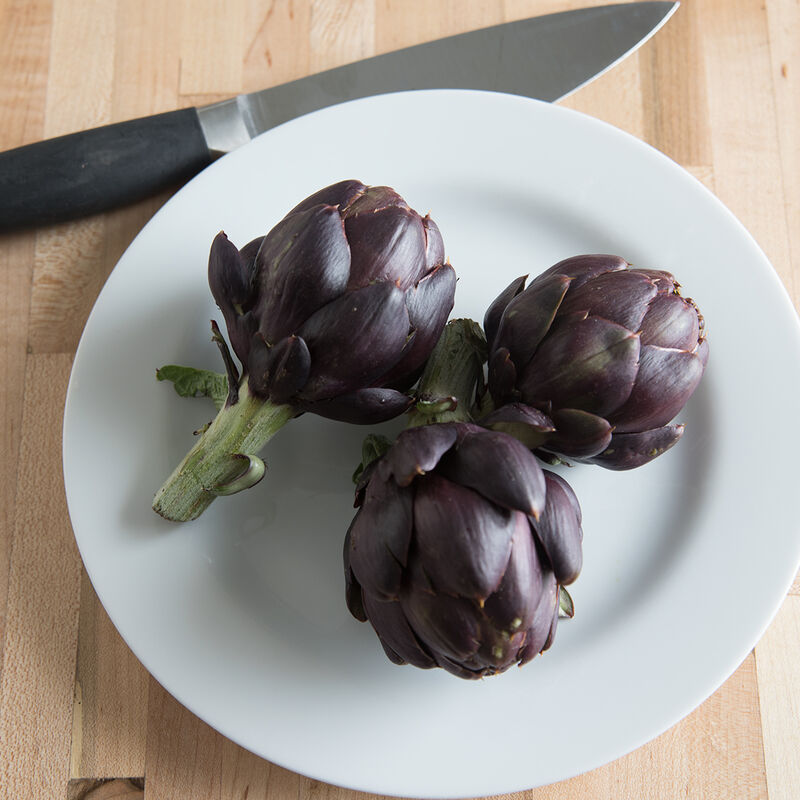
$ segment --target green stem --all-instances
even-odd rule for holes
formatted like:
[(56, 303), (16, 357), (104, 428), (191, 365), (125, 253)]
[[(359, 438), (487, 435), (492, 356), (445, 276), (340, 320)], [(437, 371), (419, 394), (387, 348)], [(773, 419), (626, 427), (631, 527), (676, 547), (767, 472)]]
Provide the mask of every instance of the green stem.
[(417, 404), (409, 413), (408, 428), (433, 423), (473, 421), (472, 411), (476, 386), (483, 381), (483, 365), (486, 359), (486, 341), (480, 326), (471, 319), (459, 319), (448, 322), (428, 361), (419, 383)]
[(238, 401), (232, 405), (225, 404), (209, 427), (203, 432), (194, 446), (154, 496), (153, 509), (164, 518), (174, 521), (196, 520), (219, 494), (229, 494), (257, 483), (263, 473), (263, 465), (256, 455), (272, 436), (297, 413), (290, 405), (277, 405), (250, 395), (245, 378), (239, 388)]

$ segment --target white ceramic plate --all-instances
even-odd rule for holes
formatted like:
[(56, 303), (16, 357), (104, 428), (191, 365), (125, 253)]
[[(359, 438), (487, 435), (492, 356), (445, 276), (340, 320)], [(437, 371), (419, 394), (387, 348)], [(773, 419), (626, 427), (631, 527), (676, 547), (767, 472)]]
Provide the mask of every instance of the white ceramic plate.
[[(800, 560), (794, 459), (800, 451), (800, 427), (787, 424), (787, 399), (800, 396), (800, 340), (796, 315), (775, 273), (748, 233), (706, 189), (666, 157), (626, 134), (579, 113), (516, 97), (476, 92), (435, 91), (382, 96), (330, 108), (283, 125), (211, 166), (175, 196), (149, 223), (118, 262), (90, 317), (75, 360), (64, 419), (65, 486), (77, 542), (94, 587), (118, 630), (149, 671), (176, 699), (232, 740), (274, 762), (324, 781), (379, 793), (432, 797), (501, 794), (563, 779), (617, 758), (673, 725), (716, 689), (747, 655), (778, 608)], [(637, 265), (673, 270), (708, 319), (712, 355), (704, 381), (682, 415), (688, 433), (673, 451), (638, 471), (619, 474), (581, 465), (567, 472), (585, 510), (585, 565), (573, 590), (577, 617), (560, 625), (554, 648), (525, 667), (478, 683), (389, 663), (370, 627), (353, 620), (344, 606), (341, 559), (342, 539), (353, 512), (351, 478), (365, 430), (304, 415), (279, 433), (266, 449), (269, 476), (251, 492), (219, 500), (195, 523), (173, 526), (150, 511), (151, 495), (192, 444), (192, 431), (214, 415), (206, 400), (184, 400), (154, 378), (154, 368), (169, 362), (221, 368), (209, 336), (209, 319), (219, 317), (205, 282), (209, 242), (221, 228), (239, 245), (268, 230), (292, 205), (321, 186), (349, 177), (394, 186), (420, 212), (432, 211), (460, 279), (454, 314), (481, 319), (487, 304), (514, 276), (538, 272), (570, 254), (616, 252)]]

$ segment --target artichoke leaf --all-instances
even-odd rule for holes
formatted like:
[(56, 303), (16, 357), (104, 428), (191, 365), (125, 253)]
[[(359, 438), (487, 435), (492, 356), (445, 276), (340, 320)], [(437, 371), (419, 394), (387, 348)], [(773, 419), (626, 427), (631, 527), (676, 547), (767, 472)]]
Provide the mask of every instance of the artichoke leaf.
[(221, 409), (228, 395), (228, 381), (226, 375), (208, 370), (178, 365), (166, 365), (156, 370), (156, 377), (158, 381), (171, 381), (177, 394), (183, 397), (207, 397), (212, 400), (217, 410)]

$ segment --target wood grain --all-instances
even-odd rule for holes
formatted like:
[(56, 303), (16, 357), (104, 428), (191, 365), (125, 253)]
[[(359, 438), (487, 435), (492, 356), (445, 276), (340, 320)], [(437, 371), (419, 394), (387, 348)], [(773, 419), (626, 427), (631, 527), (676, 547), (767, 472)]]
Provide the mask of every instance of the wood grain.
[[(111, 121), (114, 49), (115, 7), (101, 0), (75, 4), (65, 0), (54, 0), (52, 19), (52, 46), (50, 50), (47, 100), (43, 134), (49, 138), (87, 127), (101, 125)], [(100, 285), (91, 286), (100, 268), (105, 238), (104, 220), (102, 216), (41, 231), (36, 237), (29, 345), (35, 352), (74, 352), (89, 308), (76, 313), (75, 308), (90, 304)], [(75, 46), (86, 37), (97, 44), (91, 47)]]
[[(115, 631), (80, 566), (64, 504), (60, 467), (60, 430), (64, 393), (72, 356), (94, 300), (119, 256), (171, 192), (88, 220), (0, 237), (0, 291), (3, 299), (0, 344), (0, 443), (5, 457), (0, 468), (0, 740), (0, 798), (174, 800), (304, 799), (361, 800), (365, 795), (311, 780), (259, 759), (218, 734), (174, 700), (144, 670)], [(437, 0), (174, 0), (0, 0), (0, 149), (107, 122), (226, 98), (380, 52), (513, 19), (603, 3), (607, 0)], [(800, 8), (795, 0), (685, 0), (671, 21), (635, 55), (564, 101), (564, 105), (596, 116), (646, 140), (679, 162), (720, 196), (750, 230), (774, 264), (796, 305), (800, 302), (800, 156), (795, 140), (800, 121)], [(722, 687), (678, 725), (616, 762), (557, 785), (519, 793), (514, 800), (725, 798), (800, 798), (800, 651), (800, 577), (776, 619), (756, 649)]]
[(708, 113), (708, 103), (702, 38), (698, 4), (689, 2), (681, 5), (665, 27), (640, 52), (642, 67), (642, 100), (645, 111), (646, 127), (643, 138), (685, 167), (710, 167), (712, 160)]
[(53, 0), (52, 26), (44, 133), (46, 137), (57, 136), (87, 127), (94, 127), (111, 121), (113, 69), (115, 45), (115, 23), (116, 5), (102, 0), (83, 0), (79, 4), (68, 0)]
[(148, 712), (149, 676), (121, 638), (99, 602), (88, 578), (84, 572), (81, 582), (79, 626), (72, 726), (70, 778), (111, 778), (119, 776), (143, 776), (145, 771), (146, 728)]
[(62, 796), (68, 780), (73, 690), (80, 588), (80, 561), (68, 521), (61, 479), (61, 411), (71, 363), (70, 355), (42, 355), (29, 357), (25, 380), (25, 397), (19, 465), (19, 479), (8, 593), (6, 640), (0, 684), (0, 752), (14, 755), (0, 762), (0, 798), (49, 798)]
[(89, 311), (111, 268), (104, 260), (106, 236), (105, 215), (67, 223), (40, 231), (36, 237), (29, 331), (29, 347), (33, 353), (67, 353), (75, 351)]
[(233, 95), (241, 90), (242, 78), (242, 49), (244, 41), (245, 7), (243, 3), (231, 3), (224, 0), (208, 0), (200, 4), (191, 0), (180, 0), (180, 70), (179, 93), (194, 95), (222, 93)]
[[(146, 788), (147, 800), (192, 800), (199, 798), (248, 797), (249, 799), (273, 796), (267, 793), (273, 768), (269, 763), (240, 748), (216, 732), (180, 705), (155, 682), (151, 679), (148, 727)], [(290, 774), (292, 783), (296, 785), (303, 779)]]
[(253, 91), (306, 76), (310, 71), (310, 34), (312, 10), (310, 4), (276, 1), (265, 3), (260, 0), (251, 0), (247, 5), (247, 13), (243, 70), (243, 91)]
[[(171, 110), (184, 104), (179, 102), (179, 81), (181, 77), (180, 47), (181, 43), (181, 8), (179, 3), (156, 0), (117, 0), (111, 106), (111, 117), (114, 122)], [(205, 86), (201, 90), (208, 94), (209, 87)]]
[(15, 0), (0, 7), (0, 19), (3, 23), (0, 29), (0, 118), (4, 119), (0, 130), (0, 147), (7, 149), (33, 141), (43, 136), (45, 98), (47, 86), (49, 51), (40, 44), (50, 39), (52, 13), (51, 0), (32, 2), (28, 0)]
[(790, 597), (784, 604), (773, 623), (756, 648), (756, 656), (759, 692), (762, 710), (766, 776), (770, 800), (794, 800), (800, 796), (800, 728), (797, 723), (800, 718), (800, 597)]
[[(797, 146), (796, 132), (800, 129), (800, 19), (800, 4), (788, 2), (768, 2), (767, 7), (767, 27), (769, 43), (770, 69), (776, 116), (775, 125), (777, 132), (781, 169), (784, 181), (783, 205), (789, 237), (789, 251), (792, 264), (796, 266), (800, 257), (800, 150)], [(791, 272), (794, 280), (787, 284), (796, 306), (800, 305), (800, 280), (795, 269)]]
[(309, 67), (312, 72), (319, 71), (367, 57), (374, 54), (375, 7), (373, 0), (346, 0), (336, 3), (314, 0), (311, 4), (309, 35), (310, 54)]
[(660, 800), (664, 798), (738, 798), (750, 800), (763, 800), (767, 795), (760, 742), (751, 735), (753, 723), (758, 721), (759, 711), (754, 658), (750, 656), (735, 674), (706, 702), (679, 724), (652, 742), (606, 767), (551, 787), (545, 787), (530, 793), (530, 800), (591, 800), (595, 798), (629, 798)]
[[(483, 27), (503, 23), (506, 17), (502, 3), (492, 2), (463, 3), (456, 0), (449, 0), (438, 3), (435, 14), (430, 14), (430, 4), (424, 0), (412, 0), (408, 3), (401, 0), (381, 0), (376, 3), (375, 24), (375, 51), (380, 53)], [(528, 9), (532, 8), (532, 4), (527, 2)]]
[[(703, 4), (698, 23), (703, 33), (705, 67), (709, 84), (708, 99), (711, 128), (711, 146), (717, 194), (751, 232), (764, 250), (790, 293), (794, 294), (795, 274), (791, 263), (785, 213), (765, 213), (766, 208), (783, 209), (785, 194), (776, 120), (776, 109), (772, 83), (766, 9), (761, 0), (742, 0), (737, 5), (737, 14), (726, 14), (727, 3), (723, 0), (709, 0)], [(766, 119), (774, 120), (770, 126), (746, 122)]]
[[(34, 233), (20, 233), (0, 237), (0, 310), (3, 322), (3, 334), (0, 339), (0, 451), (5, 455), (0, 464), (0, 664), (5, 636), (6, 603), (18, 468), (27, 348), (33, 255), (35, 242)], [(22, 145), (43, 136), (48, 54), (41, 51), (40, 42), (49, 38), (52, 11), (49, 2), (30, 2), (19, 0), (5, 4), (0, 15), (0, 119), (0, 148), (5, 149)]]

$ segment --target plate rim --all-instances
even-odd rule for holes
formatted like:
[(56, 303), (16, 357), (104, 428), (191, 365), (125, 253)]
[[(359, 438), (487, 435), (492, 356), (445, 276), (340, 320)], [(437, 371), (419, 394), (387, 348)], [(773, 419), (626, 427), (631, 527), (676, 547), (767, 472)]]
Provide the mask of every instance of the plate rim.
[[(795, 309), (785, 286), (753, 236), (723, 202), (699, 180), (671, 158), (637, 137), (610, 124), (579, 111), (527, 98), (499, 93), (468, 90), (422, 90), (393, 93), (355, 100), (310, 113), (262, 134), (250, 143), (211, 165), (205, 172), (225, 170), (225, 158), (247, 158), (246, 150), (273, 135), (273, 131), (295, 125), (300, 120), (327, 114), (331, 109), (346, 106), (363, 106), (401, 95), (440, 95), (444, 101), (447, 95), (477, 96), (479, 103), (513, 103), (518, 105), (546, 108), (546, 112), (582, 121), (628, 141), (633, 146), (643, 148), (676, 169), (721, 210), (727, 214), (728, 220), (749, 242), (769, 268), (767, 272), (772, 278), (772, 290), (778, 289), (788, 310), (793, 313), (795, 321), (795, 338), (800, 341), (800, 330)], [(125, 261), (130, 250), (141, 237), (145, 237), (163, 210), (181, 202), (181, 194), (198, 179), (204, 180), (200, 174), (166, 202), (146, 224), (121, 256), (100, 293), (89, 317), (76, 350), (67, 390), (62, 431), (62, 455), (67, 502), (71, 521), (72, 517), (68, 476), (67, 427), (74, 403), (74, 381), (79, 369), (81, 349), (87, 336), (91, 335), (91, 324), (95, 309), (101, 302), (107, 286), (112, 285), (119, 273), (117, 266)], [(738, 668), (744, 659), (769, 626), (783, 603), (793, 577), (800, 565), (800, 541), (795, 546), (796, 556), (793, 572), (780, 592), (775, 591), (775, 601), (769, 614), (765, 619), (754, 642), (742, 642), (735, 660), (727, 673), (707, 682), (712, 684), (711, 689), (699, 688), (674, 718), (668, 721), (649, 737), (630, 748), (613, 756), (611, 760), (615, 760), (645, 744), (676, 724), (718, 689)], [(297, 765), (281, 761), (254, 749), (231, 732), (226, 731), (206, 717), (190, 699), (183, 697), (179, 689), (161, 684), (169, 694), (210, 726), (244, 748), (270, 761), (310, 777), (361, 791), (376, 792), (397, 796), (409, 796), (407, 791), (392, 792), (384, 786), (360, 785), (356, 782), (339, 783), (327, 776), (300, 769)], [(87, 573), (100, 598), (94, 576), (86, 563), (77, 528), (73, 522), (76, 542)], [(145, 658), (131, 646), (126, 637), (122, 637), (153, 678), (162, 683), (148, 665), (150, 659)], [(600, 757), (597, 762), (581, 769), (572, 775), (582, 774), (610, 762), (608, 758)], [(450, 793), (424, 792), (427, 797), (461, 797), (464, 792)], [(499, 789), (503, 793), (529, 789), (530, 784)], [(497, 789), (488, 789), (475, 797), (498, 793)], [(122, 633), (111, 611), (105, 608), (118, 631)], [(561, 780), (571, 777), (566, 775)]]

